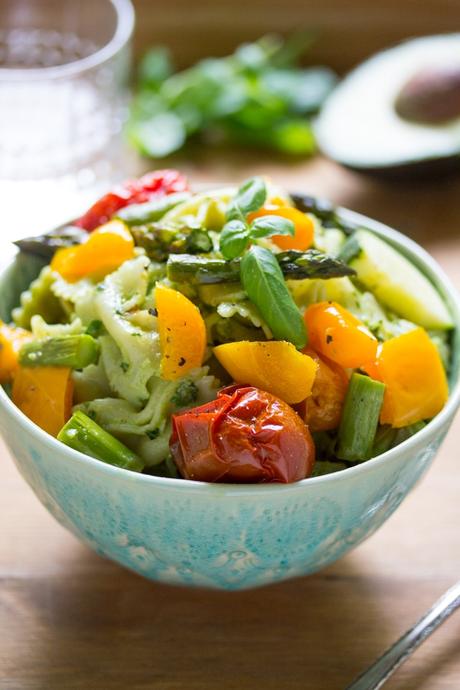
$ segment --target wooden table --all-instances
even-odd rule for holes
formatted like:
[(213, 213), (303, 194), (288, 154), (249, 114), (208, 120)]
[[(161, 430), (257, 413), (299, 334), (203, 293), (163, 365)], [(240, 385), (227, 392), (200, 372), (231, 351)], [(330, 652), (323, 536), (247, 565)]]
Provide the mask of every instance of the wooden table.
[[(316, 575), (251, 592), (225, 593), (171, 588), (150, 583), (95, 555), (66, 532), (47, 514), (18, 475), (6, 451), (1, 446), (0, 523), (3, 527), (0, 542), (0, 690), (272, 690), (340, 690), (408, 627), (432, 602), (460, 576), (460, 535), (458, 501), (460, 486), (460, 416), (427, 477), (377, 534), (335, 565)], [(214, 154), (196, 154), (193, 164), (184, 165), (195, 180), (231, 180), (267, 170), (277, 182), (317, 193), (399, 227), (427, 246), (460, 288), (459, 180), (446, 179), (428, 183), (383, 183), (345, 171), (323, 160), (289, 165), (283, 160), (268, 163), (268, 157), (238, 154), (229, 158)], [(387, 686), (391, 690), (458, 690), (460, 686), (460, 615), (454, 616), (414, 655)]]

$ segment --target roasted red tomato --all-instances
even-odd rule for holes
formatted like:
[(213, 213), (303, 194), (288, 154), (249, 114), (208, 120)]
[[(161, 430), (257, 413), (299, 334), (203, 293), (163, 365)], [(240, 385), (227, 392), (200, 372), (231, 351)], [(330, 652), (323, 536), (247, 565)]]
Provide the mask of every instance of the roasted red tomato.
[(188, 187), (186, 180), (178, 171), (166, 169), (151, 172), (137, 179), (127, 181), (95, 202), (85, 214), (73, 224), (86, 230), (91, 231), (108, 221), (118, 210), (132, 204), (146, 202), (157, 196), (185, 191)]
[(231, 386), (220, 391), (217, 400), (173, 416), (173, 430), (170, 441), (170, 448), (178, 469), (184, 478), (201, 481), (239, 483), (272, 482), (290, 483), (309, 477), (314, 466), (315, 448), (309, 430), (294, 410), (285, 402), (262, 390), (246, 386)]

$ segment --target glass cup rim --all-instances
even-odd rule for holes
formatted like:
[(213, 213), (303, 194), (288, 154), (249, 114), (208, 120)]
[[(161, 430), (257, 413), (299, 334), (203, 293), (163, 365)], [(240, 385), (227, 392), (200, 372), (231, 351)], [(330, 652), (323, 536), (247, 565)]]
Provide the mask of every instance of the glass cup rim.
[(117, 19), (116, 28), (112, 38), (104, 45), (90, 55), (62, 65), (32, 68), (16, 68), (0, 67), (0, 80), (8, 81), (45, 80), (56, 79), (78, 75), (99, 66), (113, 57), (129, 42), (133, 32), (135, 21), (135, 14), (131, 0), (109, 0), (115, 10)]

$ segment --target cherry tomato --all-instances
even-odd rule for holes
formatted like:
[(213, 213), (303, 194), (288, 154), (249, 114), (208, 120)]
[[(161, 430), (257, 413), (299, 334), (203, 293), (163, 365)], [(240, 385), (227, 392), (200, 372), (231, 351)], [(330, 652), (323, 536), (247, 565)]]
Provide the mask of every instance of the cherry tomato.
[(173, 416), (173, 430), (170, 441), (171, 453), (183, 478), (201, 481), (237, 483), (273, 482), (289, 483), (308, 477), (313, 469), (315, 453), (314, 443), (306, 426), (294, 410), (283, 401), (268, 393), (254, 387), (233, 385), (220, 391), (216, 400), (204, 405)]
[(146, 202), (157, 196), (188, 190), (188, 186), (184, 177), (176, 170), (165, 169), (151, 172), (137, 179), (127, 181), (95, 202), (85, 214), (73, 224), (86, 230), (91, 231), (110, 220), (113, 215), (122, 208), (132, 204)]
[(304, 251), (312, 245), (314, 236), (314, 227), (313, 222), (309, 216), (295, 208), (287, 206), (277, 206), (272, 204), (264, 207), (253, 213), (249, 214), (248, 219), (250, 222), (256, 218), (268, 215), (277, 215), (292, 221), (295, 227), (295, 232), (294, 236), (286, 235), (275, 235), (270, 238), (279, 248), (285, 251), (291, 249)]
[(317, 354), (313, 349), (307, 347), (302, 352), (308, 355), (317, 362), (318, 367), (310, 396), (296, 408), (300, 415), (305, 421), (311, 431), (323, 431), (335, 429), (339, 426), (345, 397), (349, 381), (345, 371), (341, 366), (326, 358)]

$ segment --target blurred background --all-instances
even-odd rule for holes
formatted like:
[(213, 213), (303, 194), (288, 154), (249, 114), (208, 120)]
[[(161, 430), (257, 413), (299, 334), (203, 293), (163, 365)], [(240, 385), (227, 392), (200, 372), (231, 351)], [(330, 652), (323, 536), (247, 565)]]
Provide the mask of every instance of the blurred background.
[[(374, 216), (424, 240), (434, 218), (450, 229), (454, 220), (454, 201), (459, 189), (455, 175), (441, 181), (436, 169), (419, 181), (418, 170), (411, 170), (402, 177), (370, 175), (366, 172), (353, 172), (330, 161), (317, 150), (312, 127), (322, 103), (338, 79), (371, 55), (410, 37), (450, 32), (460, 25), (460, 4), (455, 0), (390, 0), (382, 4), (359, 0), (343, 3), (338, 0), (269, 2), (220, 1), (215, 3), (172, 0), (165, 4), (143, 0), (134, 0), (135, 28), (129, 0), (17, 0), (0, 5), (0, 191), (7, 221), (4, 239), (44, 231), (77, 215), (113, 183), (149, 169), (168, 166), (180, 167), (196, 182), (238, 180), (253, 173), (265, 173), (290, 188), (320, 195)], [(206, 58), (228, 56), (246, 42), (246, 52), (238, 52), (250, 74), (243, 88), (251, 90), (252, 103), (236, 115), (222, 117), (222, 110), (235, 108), (241, 93), (228, 78), (228, 62), (211, 66), (211, 77), (203, 72), (171, 81), (168, 76)], [(283, 72), (273, 77), (272, 45), (262, 46), (268, 55), (268, 69), (256, 65), (261, 56), (253, 51), (255, 41), (274, 33), (290, 40), (291, 55), (284, 55)], [(357, 92), (357, 113), (381, 91), (382, 80), (370, 80), (366, 93)], [(303, 80), (299, 67), (326, 67)], [(221, 92), (214, 100), (209, 94), (220, 80)], [(373, 138), (391, 140), (393, 135), (383, 130)], [(460, 138), (456, 131), (452, 148), (456, 159)], [(351, 128), (342, 122), (344, 141), (351, 137)], [(391, 71), (398, 73), (397, 59)]]
[(460, 26), (460, 4), (455, 0), (426, 0), (422, 4), (416, 0), (386, 0), (383, 4), (365, 0), (285, 0), (281, 3), (274, 0), (256, 0), (250, 3), (243, 0), (221, 0), (217, 2), (178, 0), (170, 0), (166, 6), (150, 0), (133, 0), (138, 19), (134, 42), (135, 54), (138, 58), (154, 43), (165, 44), (171, 47), (180, 66), (184, 67), (205, 56), (229, 54), (239, 43), (255, 40), (264, 34), (276, 31), (287, 35), (302, 28), (316, 30), (320, 39), (312, 47), (309, 58), (315, 63), (326, 64), (343, 73), (371, 54), (399, 41), (413, 36), (455, 31)]

